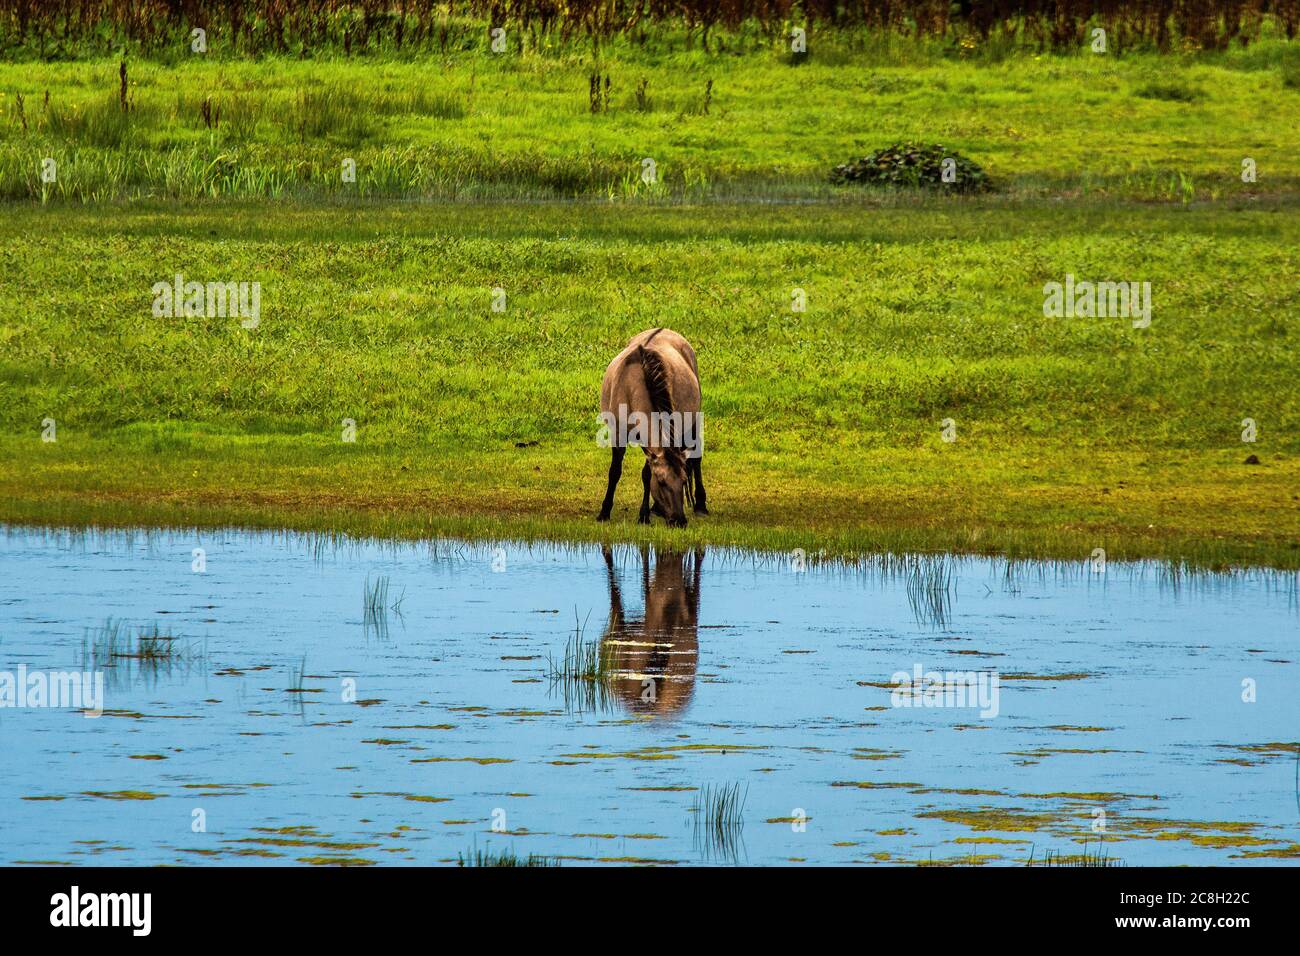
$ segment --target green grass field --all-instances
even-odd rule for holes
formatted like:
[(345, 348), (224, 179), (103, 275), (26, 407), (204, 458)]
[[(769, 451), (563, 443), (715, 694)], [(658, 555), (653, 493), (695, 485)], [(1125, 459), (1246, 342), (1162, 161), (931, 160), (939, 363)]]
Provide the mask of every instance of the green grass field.
[[(327, 58), (323, 60), (183, 58), (128, 62), (128, 111), (120, 108), (119, 60), (0, 64), (0, 198), (104, 200), (145, 195), (185, 199), (216, 196), (510, 198), (548, 196), (732, 198), (839, 196), (825, 181), (831, 167), (898, 140), (939, 141), (980, 162), (1007, 192), (1035, 195), (1075, 195), (1177, 200), (1297, 191), (1296, 128), (1277, 119), (1300, 111), (1300, 57), (1294, 45), (1268, 39), (1224, 53), (991, 57), (953, 58), (936, 46), (887, 34), (849, 50), (833, 37), (815, 41), (804, 64), (770, 48), (735, 56), (613, 42), (595, 58), (581, 42), (521, 57), (474, 50), (413, 60)], [(589, 80), (594, 72), (611, 84), (592, 113)], [(639, 178), (646, 157), (657, 163), (658, 183), (648, 188)], [(46, 157), (58, 162), (58, 181), (43, 184), (39, 168)], [(1244, 158), (1255, 160), (1259, 181), (1244, 185), (1240, 173)], [(356, 183), (342, 182), (343, 159), (356, 161)]]
[[(792, 67), (776, 55), (605, 53), (613, 91), (607, 112), (590, 112), (584, 57), (557, 53), (508, 61), (480, 54), (434, 62), (266, 60), (130, 64), (132, 111), (116, 107), (117, 62), (0, 64), (0, 195), (0, 520), (57, 523), (249, 524), (392, 535), (663, 539), (847, 554), (870, 550), (955, 549), (1084, 560), (1099, 546), (1111, 556), (1300, 567), (1300, 391), (1296, 386), (1300, 256), (1300, 129), (1277, 118), (1300, 108), (1300, 91), (1284, 82), (1290, 48), (1275, 43), (1198, 57), (948, 59), (895, 43)], [(705, 399), (705, 476), (712, 513), (681, 532), (636, 527), (640, 454), (630, 455), (612, 523), (595, 524), (609, 453), (595, 444), (600, 373), (632, 333), (663, 324), (684, 333), (698, 348)], [(1001, 188), (978, 200), (905, 193), (877, 196), (825, 184), (830, 166), (902, 138), (945, 143), (981, 163)], [(1118, 318), (1044, 318), (1044, 284), (1067, 276), (1151, 283), (1151, 327)], [(261, 325), (248, 330), (232, 317), (154, 317), (151, 287), (180, 273), (188, 280), (261, 283)], [(644, 156), (659, 163), (658, 189), (636, 180)], [(358, 183), (343, 184), (336, 171), (342, 156), (357, 160)], [(214, 130), (199, 118), (205, 96), (222, 107)], [(57, 158), (58, 183), (40, 183), (39, 161)], [(1258, 183), (1241, 182), (1244, 157), (1257, 161)], [(634, 89), (645, 75), (651, 105), (639, 110)], [(1257, 441), (1242, 442), (1243, 419), (1257, 422)], [(807, 311), (791, 310), (794, 288), (806, 291)], [(506, 290), (505, 312), (492, 311), (493, 288)], [(356, 421), (356, 442), (342, 441), (343, 419)], [(57, 442), (42, 441), (44, 419), (55, 420)], [(13, 107), (22, 92), (26, 131)]]
[[(859, 549), (875, 546), (1010, 548), (1069, 556), (1099, 546), (1127, 554), (1188, 554), (1189, 542), (1213, 556), (1292, 563), (1300, 522), (1300, 417), (1294, 348), (1300, 228), (1293, 207), (1228, 209), (1125, 205), (990, 206), (956, 202), (937, 207), (644, 208), (601, 205), (448, 205), (332, 209), (213, 204), (194, 208), (13, 207), (1, 225), (4, 275), (3, 518), (201, 521), (206, 511), (327, 528), (333, 511), (357, 511), (393, 530), (474, 524), (491, 533), (631, 534), (638, 481), (633, 463), (611, 528), (594, 525), (608, 453), (595, 444), (598, 380), (605, 364), (635, 330), (666, 323), (698, 345), (706, 400), (706, 471), (715, 517), (694, 522), (686, 534), (742, 543)], [(1067, 273), (1150, 278), (1153, 288), (1152, 326), (1137, 330), (1125, 319), (1044, 319), (1042, 284)], [(151, 286), (180, 270), (187, 278), (234, 276), (262, 282), (261, 326), (246, 331), (235, 318), (153, 318)], [(791, 312), (791, 288), (807, 291), (807, 312)], [(41, 442), (43, 418), (56, 419), (57, 443)], [(1244, 417), (1258, 422), (1258, 441), (1241, 442)], [(507, 290), (506, 312), (491, 311), (491, 289)], [(342, 419), (357, 421), (357, 442), (342, 442)], [(942, 419), (955, 419), (957, 441), (942, 442)]]

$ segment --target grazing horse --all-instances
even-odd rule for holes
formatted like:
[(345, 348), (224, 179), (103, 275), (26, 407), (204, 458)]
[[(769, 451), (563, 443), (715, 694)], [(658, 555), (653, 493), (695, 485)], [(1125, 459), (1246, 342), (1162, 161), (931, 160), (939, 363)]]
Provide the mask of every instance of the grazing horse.
[(641, 588), (645, 610), (639, 619), (626, 613), (611, 548), (607, 545), (602, 549), (607, 571), (611, 613), (601, 641), (601, 656), (609, 662), (614, 674), (611, 686), (614, 696), (633, 712), (665, 716), (680, 713), (691, 699), (695, 681), (699, 643), (698, 627), (701, 570), (705, 552), (701, 546), (688, 555), (656, 549), (652, 573), (648, 548), (641, 547)]
[(663, 327), (638, 333), (607, 367), (601, 384), (601, 417), (609, 431), (612, 455), (606, 494), (597, 521), (609, 519), (627, 445), (641, 445), (647, 457), (642, 472), (643, 495), (637, 522), (648, 525), (652, 511), (677, 528), (687, 524), (683, 499), (690, 501), (696, 514), (709, 514), (701, 474), (702, 438), (701, 393), (694, 349), (681, 335)]

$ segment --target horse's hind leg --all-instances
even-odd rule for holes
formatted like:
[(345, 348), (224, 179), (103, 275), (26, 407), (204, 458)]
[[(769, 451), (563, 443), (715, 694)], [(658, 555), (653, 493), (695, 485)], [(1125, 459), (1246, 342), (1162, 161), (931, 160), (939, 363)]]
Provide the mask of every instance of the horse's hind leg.
[(616, 487), (620, 478), (623, 461), (626, 451), (625, 447), (612, 447), (612, 458), (608, 474), (607, 491), (597, 521), (606, 521), (610, 518)]
[(706, 492), (702, 482), (701, 469), (702, 456), (688, 459), (690, 470), (693, 474), (694, 486), (694, 510), (696, 514), (708, 515)]
[(643, 524), (649, 524), (651, 511), (650, 504), (650, 486), (651, 468), (648, 456), (642, 471), (643, 493), (643, 497), (638, 517), (638, 523)]

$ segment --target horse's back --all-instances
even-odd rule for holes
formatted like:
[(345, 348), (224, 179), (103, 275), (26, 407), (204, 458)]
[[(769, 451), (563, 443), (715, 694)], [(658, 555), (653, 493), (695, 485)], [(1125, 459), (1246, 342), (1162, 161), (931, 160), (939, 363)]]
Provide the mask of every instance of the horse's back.
[(700, 389), (695, 350), (685, 338), (671, 329), (656, 328), (643, 331), (632, 338), (627, 345), (610, 363), (602, 380), (601, 395), (601, 411), (614, 412), (621, 404), (632, 410), (649, 411), (650, 402), (639, 357), (640, 348), (653, 349), (663, 361), (669, 372), (676, 411), (698, 412), (700, 407)]

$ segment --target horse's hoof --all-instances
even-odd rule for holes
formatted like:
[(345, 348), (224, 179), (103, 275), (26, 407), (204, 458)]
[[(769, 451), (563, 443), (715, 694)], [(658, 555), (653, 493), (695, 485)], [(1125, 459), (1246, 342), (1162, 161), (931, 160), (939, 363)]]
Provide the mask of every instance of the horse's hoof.
[(611, 516), (607, 513), (603, 512), (597, 515), (596, 521), (600, 522), (604, 522), (609, 520)]
[(710, 513), (706, 506), (701, 504), (694, 507), (694, 513), (698, 515), (709, 515)]
[(648, 525), (651, 523), (649, 515), (638, 515), (638, 524)]

